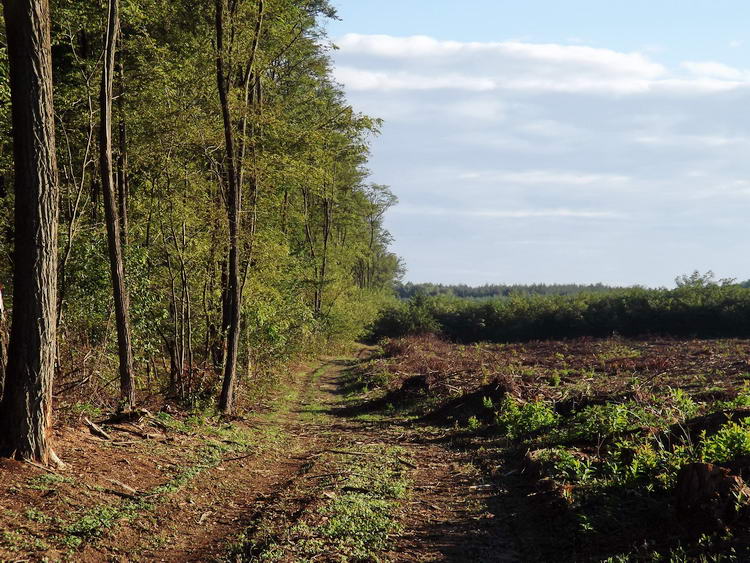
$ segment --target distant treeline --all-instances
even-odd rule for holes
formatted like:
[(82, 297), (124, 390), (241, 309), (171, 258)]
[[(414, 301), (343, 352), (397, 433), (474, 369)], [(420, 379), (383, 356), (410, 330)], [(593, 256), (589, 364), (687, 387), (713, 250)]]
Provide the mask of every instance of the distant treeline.
[(647, 289), (643, 288), (611, 289), (605, 292), (585, 292), (572, 295), (512, 295), (506, 298), (484, 299), (463, 299), (450, 295), (433, 296), (418, 294), (410, 300), (398, 302), (383, 312), (371, 331), (373, 338), (397, 337), (409, 334), (433, 332), (460, 342), (505, 342), (619, 334), (629, 336), (653, 334), (704, 337), (750, 337), (750, 289), (735, 283), (716, 284), (684, 277), (675, 289)]
[(621, 288), (605, 285), (600, 283), (587, 285), (573, 284), (488, 284), (480, 286), (470, 286), (465, 284), (451, 285), (428, 283), (414, 283), (409, 282), (397, 284), (395, 289), (398, 297), (402, 299), (410, 299), (418, 295), (432, 297), (444, 295), (470, 299), (503, 298), (513, 296), (548, 295), (573, 295), (583, 293), (596, 293), (607, 292)]

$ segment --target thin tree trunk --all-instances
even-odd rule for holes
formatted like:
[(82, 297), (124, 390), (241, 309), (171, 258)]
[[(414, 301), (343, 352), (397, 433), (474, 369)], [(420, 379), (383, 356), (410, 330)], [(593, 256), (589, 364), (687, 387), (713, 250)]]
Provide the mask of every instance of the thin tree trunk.
[(3, 287), (0, 283), (0, 400), (2, 399), (7, 363), (7, 327), (6, 314), (3, 299)]
[[(118, 55), (118, 94), (117, 103), (119, 116), (118, 117), (118, 146), (117, 179), (118, 206), (119, 212), (121, 235), (121, 241), (123, 249), (127, 249), (128, 239), (128, 209), (129, 183), (127, 149), (127, 132), (125, 116), (125, 84), (122, 46)], [(120, 47), (122, 44), (122, 39), (120, 39)]]
[(222, 412), (230, 414), (234, 411), (234, 390), (236, 382), (240, 326), (240, 312), (241, 290), (240, 286), (239, 235), (240, 199), (239, 178), (236, 168), (236, 160), (234, 146), (234, 137), (228, 97), (229, 82), (224, 67), (224, 0), (216, 0), (216, 35), (217, 57), (216, 61), (217, 81), (225, 134), (227, 182), (228, 186), (227, 209), (229, 228), (229, 260), (227, 276), (227, 295), (229, 316), (228, 320), (226, 355), (223, 382), (219, 405)]
[(58, 186), (53, 109), (49, 0), (3, 0), (10, 72), (15, 174), (15, 252), (13, 314), (5, 387), (0, 409), (0, 453), (47, 463), (59, 461), (52, 450), (49, 441), (52, 384), (55, 365), (56, 343)]
[(100, 126), (100, 168), (108, 239), (110, 263), (117, 325), (119, 364), (121, 395), (127, 407), (132, 408), (135, 403), (135, 392), (133, 380), (133, 359), (130, 334), (128, 294), (126, 290), (120, 228), (113, 175), (112, 142), (112, 107), (113, 73), (115, 58), (115, 47), (119, 30), (119, 0), (109, 0), (107, 29), (105, 37), (105, 53), (102, 77), (100, 100), (101, 121)]

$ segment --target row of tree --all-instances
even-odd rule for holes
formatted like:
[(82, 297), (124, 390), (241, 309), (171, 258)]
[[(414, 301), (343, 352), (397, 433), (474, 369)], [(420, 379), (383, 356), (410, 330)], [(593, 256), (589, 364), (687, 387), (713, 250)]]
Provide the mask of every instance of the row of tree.
[[(145, 374), (182, 400), (217, 391), (221, 411), (233, 413), (239, 374), (256, 375), (310, 348), (355, 338), (371, 320), (403, 268), (388, 248), (390, 236), (383, 226), (384, 213), (396, 200), (386, 187), (367, 183), (368, 138), (377, 132), (379, 121), (354, 112), (331, 77), (329, 48), (320, 22), (336, 15), (325, 0), (220, 0), (198, 4), (181, 0), (4, 0), (4, 46), (0, 53), (0, 119), (7, 134), (0, 136), (0, 234), (8, 243), (0, 258), (0, 281), (4, 281), (11, 328), (5, 369), (4, 336), (0, 336), (0, 439), (0, 452), (47, 462), (56, 459), (48, 442), (53, 381), (84, 373), (102, 378), (119, 366), (121, 407), (134, 407)], [(5, 312), (0, 304), (0, 335), (5, 335)]]
[(516, 296), (547, 295), (574, 295), (582, 293), (600, 293), (613, 291), (619, 288), (598, 283), (585, 285), (579, 284), (487, 284), (479, 286), (470, 286), (466, 284), (449, 285), (430, 283), (397, 283), (395, 288), (397, 295), (400, 299), (410, 299), (419, 295), (430, 297), (445, 295), (472, 299), (505, 298)]

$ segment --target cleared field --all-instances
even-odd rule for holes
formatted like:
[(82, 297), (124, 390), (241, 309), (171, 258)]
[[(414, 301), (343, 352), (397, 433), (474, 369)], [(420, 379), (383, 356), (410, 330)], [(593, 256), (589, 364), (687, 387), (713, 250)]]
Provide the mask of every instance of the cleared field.
[(456, 448), (473, 452), (475, 463), (486, 472), (506, 508), (526, 560), (684, 560), (748, 560), (748, 490), (743, 479), (750, 473), (750, 341), (733, 339), (707, 340), (649, 339), (586, 339), (501, 345), (457, 345), (431, 337), (416, 337), (382, 342), (383, 354), (362, 365), (350, 383), (351, 391), (364, 392), (364, 399), (351, 408), (363, 413), (400, 412), (415, 423), (446, 428), (444, 439)]

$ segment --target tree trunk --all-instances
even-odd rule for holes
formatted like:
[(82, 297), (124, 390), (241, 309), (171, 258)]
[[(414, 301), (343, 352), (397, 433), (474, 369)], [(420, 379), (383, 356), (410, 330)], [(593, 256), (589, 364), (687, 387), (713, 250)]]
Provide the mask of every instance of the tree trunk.
[(135, 403), (135, 393), (133, 379), (133, 359), (130, 334), (128, 294), (126, 290), (120, 228), (113, 174), (112, 141), (112, 108), (113, 74), (115, 59), (115, 47), (119, 30), (119, 0), (109, 0), (107, 29), (105, 36), (105, 52), (102, 76), (100, 99), (101, 122), (100, 127), (100, 168), (108, 239), (110, 266), (112, 279), (117, 327), (121, 396), (127, 407), (132, 408)]
[(15, 252), (13, 314), (5, 387), (0, 408), (0, 453), (42, 462), (59, 461), (50, 447), (51, 397), (56, 349), (58, 179), (55, 149), (49, 9), (48, 0), (3, 0), (10, 72), (15, 175)]
[[(117, 172), (117, 187), (118, 201), (121, 235), (121, 242), (123, 249), (127, 249), (128, 239), (128, 209), (129, 187), (128, 161), (127, 154), (127, 132), (125, 116), (125, 86), (123, 52), (121, 47), (118, 59), (118, 84), (119, 88), (117, 101), (119, 117), (118, 122), (118, 149)], [(122, 46), (122, 41), (120, 38), (120, 46)]]
[(224, 67), (224, 0), (216, 0), (216, 35), (217, 57), (216, 62), (217, 82), (224, 126), (226, 152), (227, 188), (227, 211), (229, 226), (229, 259), (227, 279), (228, 326), (226, 340), (226, 358), (224, 364), (224, 375), (219, 407), (222, 412), (230, 414), (234, 411), (234, 391), (237, 375), (237, 360), (239, 343), (241, 292), (240, 281), (239, 236), (240, 198), (239, 179), (236, 168), (236, 160), (234, 146), (234, 137), (228, 97), (229, 84)]
[(7, 324), (2, 291), (3, 287), (0, 283), (0, 400), (2, 399), (7, 363)]

